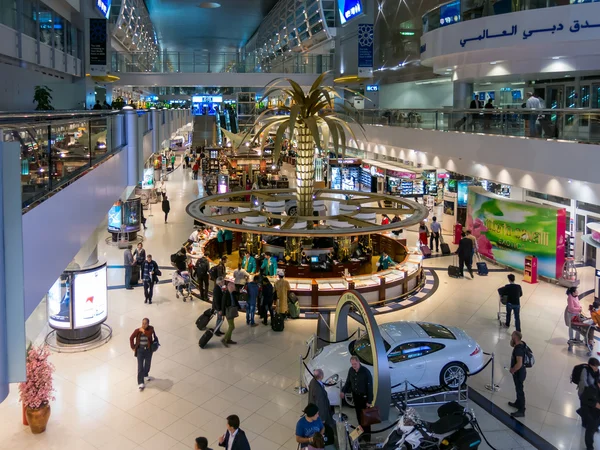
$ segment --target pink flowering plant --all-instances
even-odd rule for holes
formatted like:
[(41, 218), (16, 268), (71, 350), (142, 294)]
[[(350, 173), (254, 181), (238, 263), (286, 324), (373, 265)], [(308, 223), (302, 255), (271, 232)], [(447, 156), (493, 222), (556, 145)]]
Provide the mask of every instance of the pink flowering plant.
[(26, 363), (26, 381), (19, 384), (20, 398), (21, 402), (27, 407), (33, 409), (38, 409), (55, 399), (52, 395), (53, 389), (52, 375), (55, 369), (53, 365), (48, 360), (50, 353), (47, 347), (36, 347), (32, 346), (28, 352)]

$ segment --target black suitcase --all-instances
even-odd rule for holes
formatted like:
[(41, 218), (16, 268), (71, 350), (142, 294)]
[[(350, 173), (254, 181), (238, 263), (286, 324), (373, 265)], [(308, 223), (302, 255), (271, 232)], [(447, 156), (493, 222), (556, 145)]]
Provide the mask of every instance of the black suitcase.
[(199, 340), (199, 347), (203, 349), (204, 349), (214, 335), (214, 333), (218, 331), (223, 322), (221, 322), (218, 327), (214, 328), (216, 329), (211, 328), (205, 331), (205, 332), (201, 337)]
[(130, 280), (131, 285), (134, 285), (139, 283), (140, 273), (140, 266), (136, 264), (137, 265), (132, 266), (132, 267), (131, 282)]
[(448, 244), (444, 242), (443, 241), (440, 245), (442, 255), (446, 256), (451, 255), (451, 253), (450, 248)]
[(448, 268), (448, 275), (451, 277), (456, 278), (460, 278), (461, 276), (461, 272), (459, 267), (455, 265), (449, 265)]
[(477, 267), (478, 275), (483, 276), (487, 276), (488, 274), (488, 268), (486, 263), (482, 261), (476, 263)]
[(279, 314), (274, 314), (276, 315), (272, 317), (271, 323), (271, 327), (273, 331), (278, 332), (282, 332), (284, 329), (284, 321), (285, 319), (283, 315)]
[(206, 327), (212, 318), (214, 314), (214, 312), (212, 308), (208, 308), (204, 313), (200, 315), (196, 321), (196, 324), (197, 328), (201, 331), (205, 331)]

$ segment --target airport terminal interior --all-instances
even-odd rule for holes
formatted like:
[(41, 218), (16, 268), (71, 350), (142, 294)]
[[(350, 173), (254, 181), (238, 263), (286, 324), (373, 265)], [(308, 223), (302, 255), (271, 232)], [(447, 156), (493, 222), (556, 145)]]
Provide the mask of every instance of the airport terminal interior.
[(600, 3), (590, 1), (526, 0), (222, 0), (215, 2), (152, 0), (17, 0), (0, 3), (0, 260), (0, 449), (203, 450), (376, 450), (600, 450), (600, 177)]

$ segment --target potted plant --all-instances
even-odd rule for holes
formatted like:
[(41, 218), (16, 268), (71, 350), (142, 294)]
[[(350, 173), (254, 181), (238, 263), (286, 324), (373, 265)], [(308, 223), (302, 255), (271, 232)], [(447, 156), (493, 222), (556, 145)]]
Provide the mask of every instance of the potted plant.
[(33, 102), (37, 102), (36, 110), (47, 111), (54, 110), (51, 104), (52, 98), (51, 94), (52, 90), (46, 86), (41, 86), (37, 85), (39, 86), (35, 86), (34, 97)]
[(54, 367), (48, 360), (50, 353), (47, 347), (36, 347), (32, 346), (28, 352), (26, 363), (26, 381), (19, 384), (20, 399), (26, 410), (26, 417), (33, 434), (38, 434), (44, 432), (50, 416), (50, 407), (49, 402), (55, 398), (52, 396), (53, 390), (52, 375), (54, 371)]

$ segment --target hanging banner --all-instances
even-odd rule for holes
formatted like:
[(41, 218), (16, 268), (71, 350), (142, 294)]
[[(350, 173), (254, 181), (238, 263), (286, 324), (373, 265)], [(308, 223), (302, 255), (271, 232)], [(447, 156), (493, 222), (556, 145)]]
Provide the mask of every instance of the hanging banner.
[(103, 76), (107, 74), (107, 19), (102, 19), (90, 18), (89, 36), (90, 74), (92, 75)]
[(358, 24), (358, 77), (363, 78), (373, 78), (374, 52), (374, 24)]

